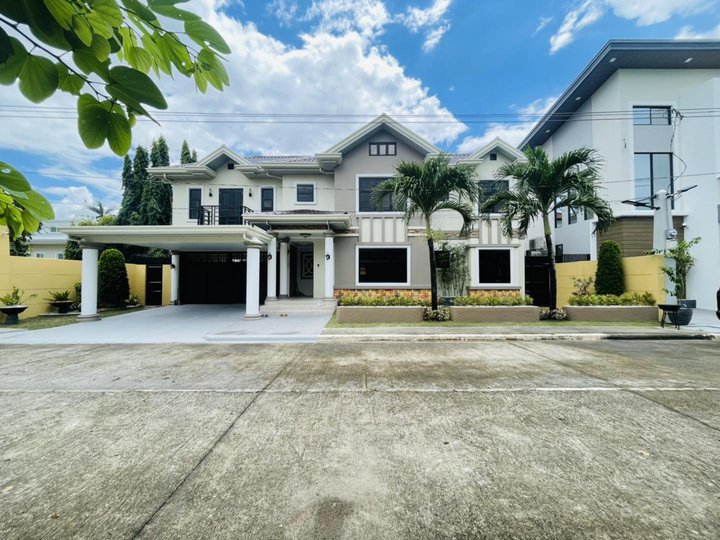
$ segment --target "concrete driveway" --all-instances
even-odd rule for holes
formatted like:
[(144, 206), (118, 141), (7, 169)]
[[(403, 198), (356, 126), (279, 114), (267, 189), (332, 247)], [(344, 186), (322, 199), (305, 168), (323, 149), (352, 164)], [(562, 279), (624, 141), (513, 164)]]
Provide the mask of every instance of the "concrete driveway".
[(290, 313), (284, 317), (273, 315), (257, 320), (244, 320), (244, 305), (183, 305), (161, 307), (132, 311), (97, 321), (80, 323), (48, 329), (14, 333), (0, 333), (0, 344), (103, 344), (196, 343), (219, 342), (242, 343), (273, 342), (315, 342), (331, 317), (332, 313)]
[(0, 358), (0, 538), (478, 538), (718, 538), (720, 532), (720, 356), (716, 342), (627, 342), (585, 343), (423, 343), (267, 345), (203, 345), (2, 346)]

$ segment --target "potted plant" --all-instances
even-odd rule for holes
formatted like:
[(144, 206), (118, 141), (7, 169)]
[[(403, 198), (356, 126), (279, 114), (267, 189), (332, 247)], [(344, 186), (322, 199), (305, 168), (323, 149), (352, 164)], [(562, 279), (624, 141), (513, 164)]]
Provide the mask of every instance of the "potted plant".
[(67, 314), (74, 302), (70, 297), (72, 292), (68, 290), (62, 291), (49, 291), (51, 298), (47, 299), (51, 306), (58, 308), (58, 314)]
[(680, 308), (676, 314), (671, 313), (669, 314), (671, 322), (678, 325), (685, 325), (689, 324), (692, 318), (693, 310), (696, 306), (696, 300), (687, 299), (687, 279), (689, 272), (695, 264), (695, 260), (690, 253), (690, 249), (701, 241), (700, 236), (687, 241), (683, 240), (679, 240), (676, 247), (663, 250), (655, 250), (653, 253), (662, 255), (674, 261), (674, 267), (670, 266), (666, 266), (662, 268), (663, 271), (674, 286), (672, 290), (665, 289), (666, 293), (674, 295)]
[(14, 286), (11, 292), (0, 297), (0, 302), (4, 307), (0, 307), (0, 311), (6, 315), (5, 325), (13, 325), (18, 324), (19, 319), (18, 315), (27, 309), (27, 306), (22, 304), (26, 301), (37, 297), (37, 294), (33, 294), (25, 296), (23, 291)]

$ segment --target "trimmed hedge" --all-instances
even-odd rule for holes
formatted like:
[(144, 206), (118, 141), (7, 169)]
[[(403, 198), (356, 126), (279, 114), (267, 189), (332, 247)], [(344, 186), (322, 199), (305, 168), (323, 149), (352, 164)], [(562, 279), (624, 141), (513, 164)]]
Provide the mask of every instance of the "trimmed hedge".
[(621, 248), (617, 243), (611, 240), (608, 240), (602, 243), (598, 253), (598, 260), (595, 281), (595, 290), (597, 295), (621, 295), (625, 292), (624, 279), (624, 274)]
[(101, 254), (98, 265), (98, 290), (99, 304), (103, 307), (117, 307), (124, 306), (130, 294), (129, 282), (123, 254), (118, 249), (107, 249)]
[(533, 301), (531, 297), (527, 295), (524, 297), (518, 293), (508, 293), (508, 294), (493, 296), (475, 296), (457, 297), (455, 300), (455, 306), (515, 306), (532, 305)]
[[(425, 301), (416, 297), (398, 296), (370, 296), (363, 294), (344, 294), (338, 297), (338, 306), (429, 306), (431, 301)], [(455, 297), (455, 306), (515, 306), (532, 305), (532, 298), (529, 296), (522, 297), (519, 293), (509, 293), (504, 295), (492, 296), (471, 296)]]
[(651, 306), (655, 305), (656, 301), (652, 294), (648, 292), (641, 293), (637, 292), (627, 292), (620, 295), (606, 294), (596, 294), (584, 296), (574, 296), (569, 298), (569, 304), (573, 306)]

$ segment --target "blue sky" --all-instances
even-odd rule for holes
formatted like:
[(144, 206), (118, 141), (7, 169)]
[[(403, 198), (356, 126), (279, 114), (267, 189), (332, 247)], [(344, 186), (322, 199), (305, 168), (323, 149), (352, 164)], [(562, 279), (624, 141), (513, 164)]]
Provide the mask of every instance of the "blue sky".
[[(224, 93), (197, 94), (189, 80), (162, 78), (158, 84), (168, 94), (169, 112), (212, 112), (266, 114), (356, 114), (355, 123), (334, 117), (334, 123), (226, 123), (186, 122), (187, 117), (175, 116), (161, 127), (140, 121), (134, 132), (134, 144), (146, 145), (162, 132), (170, 142), (172, 160), (177, 160), (181, 140), (186, 139), (201, 155), (224, 143), (242, 154), (318, 153), (359, 127), (359, 123), (383, 112), (417, 119), (417, 115), (446, 115), (444, 120), (409, 125), (444, 150), (470, 152), (497, 135), (516, 145), (532, 125), (532, 116), (542, 113), (579, 73), (610, 38), (720, 38), (720, 0), (508, 0), (497, 2), (470, 0), (286, 0), (263, 1), (191, 0), (189, 8), (201, 14), (223, 34), (234, 52), (227, 58), (231, 85)], [(107, 149), (87, 151), (78, 138), (72, 113), (50, 108), (43, 118), (4, 118), (0, 136), (0, 157), (25, 171), (30, 181), (52, 201), (61, 219), (87, 215), (86, 205), (96, 199), (115, 207), (120, 201), (119, 160)], [(0, 87), (0, 104), (30, 106), (14, 87)], [(41, 104), (48, 107), (74, 107), (73, 99), (59, 93)], [(487, 115), (479, 123), (461, 115)]]

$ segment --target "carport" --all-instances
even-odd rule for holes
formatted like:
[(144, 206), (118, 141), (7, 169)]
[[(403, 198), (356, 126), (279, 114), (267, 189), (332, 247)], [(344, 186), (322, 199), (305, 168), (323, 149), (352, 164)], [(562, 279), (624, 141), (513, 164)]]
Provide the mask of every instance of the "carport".
[[(268, 246), (275, 245), (275, 237), (255, 226), (241, 225), (223, 225), (219, 226), (81, 226), (63, 228), (62, 232), (79, 243), (82, 250), (82, 291), (80, 320), (97, 320), (98, 268), (98, 254), (101, 247), (110, 244), (125, 244), (169, 250), (172, 254), (171, 289), (171, 303), (178, 303), (181, 291), (189, 303), (245, 303), (245, 319), (260, 319), (259, 305), (262, 298), (275, 296), (275, 264), (266, 264)], [(183, 272), (183, 264), (187, 264), (187, 272)]]

